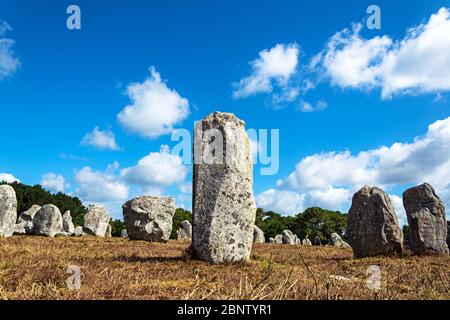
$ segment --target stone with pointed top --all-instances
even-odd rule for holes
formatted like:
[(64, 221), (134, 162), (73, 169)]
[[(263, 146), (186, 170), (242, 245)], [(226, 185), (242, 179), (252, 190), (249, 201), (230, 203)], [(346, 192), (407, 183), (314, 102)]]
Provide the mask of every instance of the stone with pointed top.
[(15, 190), (11, 186), (7, 185), (0, 185), (0, 237), (10, 237), (13, 235), (17, 218), (17, 202)]

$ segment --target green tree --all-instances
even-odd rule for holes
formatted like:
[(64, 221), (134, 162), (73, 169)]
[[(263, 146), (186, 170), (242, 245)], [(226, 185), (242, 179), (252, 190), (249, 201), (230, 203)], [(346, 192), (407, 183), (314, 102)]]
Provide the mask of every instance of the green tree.
[(112, 231), (112, 236), (115, 237), (121, 237), (121, 231), (125, 229), (125, 225), (123, 221), (116, 219), (115, 220), (111, 220), (110, 225), (111, 223)]
[(404, 225), (402, 229), (403, 233), (403, 239), (405, 244), (407, 244), (409, 241), (409, 225), (405, 224), (407, 225)]

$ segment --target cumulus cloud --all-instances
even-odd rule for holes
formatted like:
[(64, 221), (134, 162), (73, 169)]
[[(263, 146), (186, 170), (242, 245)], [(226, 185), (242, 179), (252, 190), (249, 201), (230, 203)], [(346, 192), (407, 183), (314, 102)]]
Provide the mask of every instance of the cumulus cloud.
[(168, 145), (162, 145), (159, 152), (153, 152), (139, 160), (135, 166), (123, 169), (121, 173), (122, 178), (129, 183), (154, 187), (165, 187), (173, 184), (182, 183), (187, 174), (187, 167), (183, 165), (181, 156), (171, 154)]
[(75, 176), (75, 180), (79, 186), (75, 193), (84, 201), (89, 201), (98, 203), (102, 203), (110, 201), (119, 201), (127, 199), (128, 195), (128, 186), (120, 181), (119, 176), (115, 172), (119, 167), (118, 163), (114, 163), (109, 166), (105, 172), (95, 171), (90, 167), (87, 166), (76, 172)]
[(442, 7), (438, 12), (432, 15), (427, 22), (409, 29), (403, 39), (397, 41), (388, 36), (365, 39), (360, 35), (361, 25), (355, 25), (352, 31), (345, 29), (335, 34), (329, 41), (323, 51), (313, 58), (310, 67), (317, 70), (334, 85), (343, 88), (351, 88), (369, 90), (380, 88), (384, 99), (390, 98), (395, 95), (405, 94), (436, 93), (450, 90), (450, 36), (450, 10)]
[(121, 149), (116, 142), (115, 136), (113, 132), (109, 129), (103, 131), (96, 126), (91, 132), (86, 134), (81, 141), (81, 145), (86, 146), (91, 146), (97, 148), (101, 150), (111, 150), (116, 151)]
[(50, 191), (55, 192), (64, 192), (65, 186), (65, 180), (63, 176), (62, 175), (58, 175), (54, 173), (47, 173), (42, 176), (41, 181), (40, 183), (42, 187)]
[(300, 111), (303, 112), (307, 113), (321, 111), (325, 110), (328, 106), (327, 102), (323, 99), (320, 99), (314, 106), (312, 103), (302, 100), (301, 99), (300, 106)]
[(153, 66), (150, 69), (151, 76), (142, 83), (133, 83), (128, 86), (127, 91), (131, 104), (127, 106), (118, 114), (117, 119), (122, 126), (129, 131), (148, 138), (154, 138), (172, 132), (175, 125), (181, 122), (187, 118), (189, 114), (189, 103), (187, 99), (182, 97), (174, 90), (168, 88), (165, 82), (161, 80), (160, 75)]
[(276, 100), (289, 100), (293, 99), (298, 95), (298, 91), (289, 87), (289, 81), (296, 71), (299, 60), (299, 49), (298, 45), (294, 43), (288, 44), (278, 44), (274, 47), (270, 49), (266, 49), (259, 52), (259, 58), (250, 63), (252, 70), (251, 75), (242, 79), (237, 83), (233, 84), (234, 88), (233, 97), (237, 99), (251, 96), (262, 93), (271, 93), (276, 85), (284, 90), (282, 94), (275, 97)]
[(0, 182), (12, 183), (15, 182), (20, 182), (19, 178), (18, 180), (14, 175), (7, 173), (0, 173)]
[(15, 41), (11, 39), (5, 37), (6, 33), (12, 30), (10, 26), (5, 21), (0, 21), (0, 81), (10, 76), (15, 73), (17, 69), (20, 65), (20, 60), (15, 55), (13, 48)]
[(284, 214), (295, 214), (303, 210), (304, 206), (304, 195), (299, 194), (299, 193), (287, 190), (282, 190), (270, 189), (260, 193), (256, 196), (256, 200), (258, 207), (264, 208), (266, 210), (270, 210)]
[[(271, 189), (262, 194), (264, 201), (257, 205), (264, 204), (275, 207), (281, 207), (283, 213), (295, 214), (297, 207), (322, 206), (331, 209), (347, 211), (350, 205), (351, 195), (365, 185), (375, 185), (383, 188), (388, 191), (426, 182), (431, 183), (445, 203), (450, 207), (450, 117), (446, 119), (437, 121), (430, 125), (425, 136), (417, 137), (411, 143), (395, 143), (390, 146), (384, 146), (354, 154), (348, 151), (313, 154), (302, 159), (296, 166), (295, 170), (285, 179), (280, 180), (277, 184), (277, 189)], [(288, 191), (291, 198), (296, 199), (292, 192), (297, 194), (298, 204), (288, 204), (283, 210), (283, 206), (278, 206), (279, 192)], [(394, 198), (397, 208), (401, 206), (399, 199)], [(405, 222), (403, 212), (399, 212), (400, 219)]]

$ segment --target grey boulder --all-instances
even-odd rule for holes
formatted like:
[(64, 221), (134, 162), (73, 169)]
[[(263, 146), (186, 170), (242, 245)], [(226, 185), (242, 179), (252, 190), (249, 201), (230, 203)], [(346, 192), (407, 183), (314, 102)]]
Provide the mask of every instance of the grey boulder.
[(72, 234), (76, 237), (80, 237), (85, 235), (87, 234), (83, 231), (83, 227), (81, 226), (77, 226), (79, 227), (74, 228), (74, 233)]
[(264, 232), (256, 225), (254, 226), (253, 241), (255, 243), (265, 243), (265, 239)]
[(336, 233), (332, 233), (331, 236), (331, 245), (337, 247), (347, 248), (351, 248), (351, 246), (346, 242)]
[(192, 236), (192, 227), (191, 223), (187, 220), (185, 220), (181, 222), (181, 227), (178, 229), (177, 234), (177, 239), (180, 240), (191, 240)]
[(17, 202), (15, 190), (11, 186), (7, 185), (0, 185), (0, 237), (10, 237), (13, 235), (17, 218)]
[(289, 230), (284, 230), (282, 233), (282, 243), (285, 244), (296, 244), (295, 238), (297, 237)]
[(143, 240), (153, 242), (165, 242), (169, 240), (172, 229), (172, 220), (175, 213), (175, 203), (173, 198), (167, 197), (161, 197), (146, 196), (133, 199), (127, 202), (123, 206), (123, 214), (127, 232), (130, 239), (137, 240)]
[(448, 234), (445, 210), (444, 204), (436, 194), (432, 186), (428, 184), (424, 184), (406, 190), (403, 195), (403, 203), (407, 215), (409, 227), (409, 246), (412, 251), (417, 254), (449, 254), (449, 249), (446, 242)]
[(353, 250), (354, 256), (358, 258), (371, 256), (384, 255), (395, 253), (401, 254), (403, 247), (403, 235), (398, 223), (396, 212), (388, 195), (380, 188), (365, 186), (353, 196), (352, 205), (348, 214), (348, 223), (346, 232), (350, 245)]
[(126, 229), (123, 229), (121, 232), (121, 237), (124, 238), (128, 238), (128, 234)]
[(283, 235), (279, 234), (277, 235), (276, 235), (274, 239), (274, 243), (278, 244), (282, 244), (283, 242)]
[(60, 210), (56, 206), (49, 204), (45, 205), (35, 214), (33, 224), (33, 234), (39, 236), (54, 237), (57, 235), (64, 233), (63, 228), (62, 216)]
[(321, 240), (319, 236), (315, 236), (312, 242), (313, 245), (316, 246), (321, 246), (322, 244)]
[(73, 234), (75, 229), (74, 225), (72, 221), (71, 213), (68, 209), (63, 215), (62, 217), (63, 221), (63, 231), (69, 234)]
[(36, 214), (41, 208), (42, 207), (38, 205), (34, 205), (26, 211), (22, 212), (19, 216), (17, 222), (16, 228), (16, 232), (14, 233), (21, 234), (32, 234), (33, 230), (33, 224), (34, 218)]
[(89, 205), (87, 212), (84, 217), (83, 232), (89, 235), (101, 237), (105, 237), (109, 225), (110, 219), (106, 207), (101, 206)]

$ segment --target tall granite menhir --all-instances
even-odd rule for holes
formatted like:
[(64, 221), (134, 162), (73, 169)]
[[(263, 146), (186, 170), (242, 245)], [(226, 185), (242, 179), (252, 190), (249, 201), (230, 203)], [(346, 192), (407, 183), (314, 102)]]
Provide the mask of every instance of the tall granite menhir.
[(253, 167), (250, 142), (245, 130), (245, 123), (233, 114), (214, 112), (195, 125), (193, 188), (193, 235), (191, 252), (195, 258), (213, 263), (237, 262), (250, 260), (256, 212), (256, 207), (253, 195)]
[(412, 251), (417, 254), (449, 254), (449, 249), (446, 244), (447, 236), (447, 227), (445, 209), (444, 205), (440, 198), (436, 195), (435, 191), (431, 185), (427, 184), (423, 184), (406, 190), (403, 195), (403, 201), (408, 220), (409, 228), (409, 244)]

